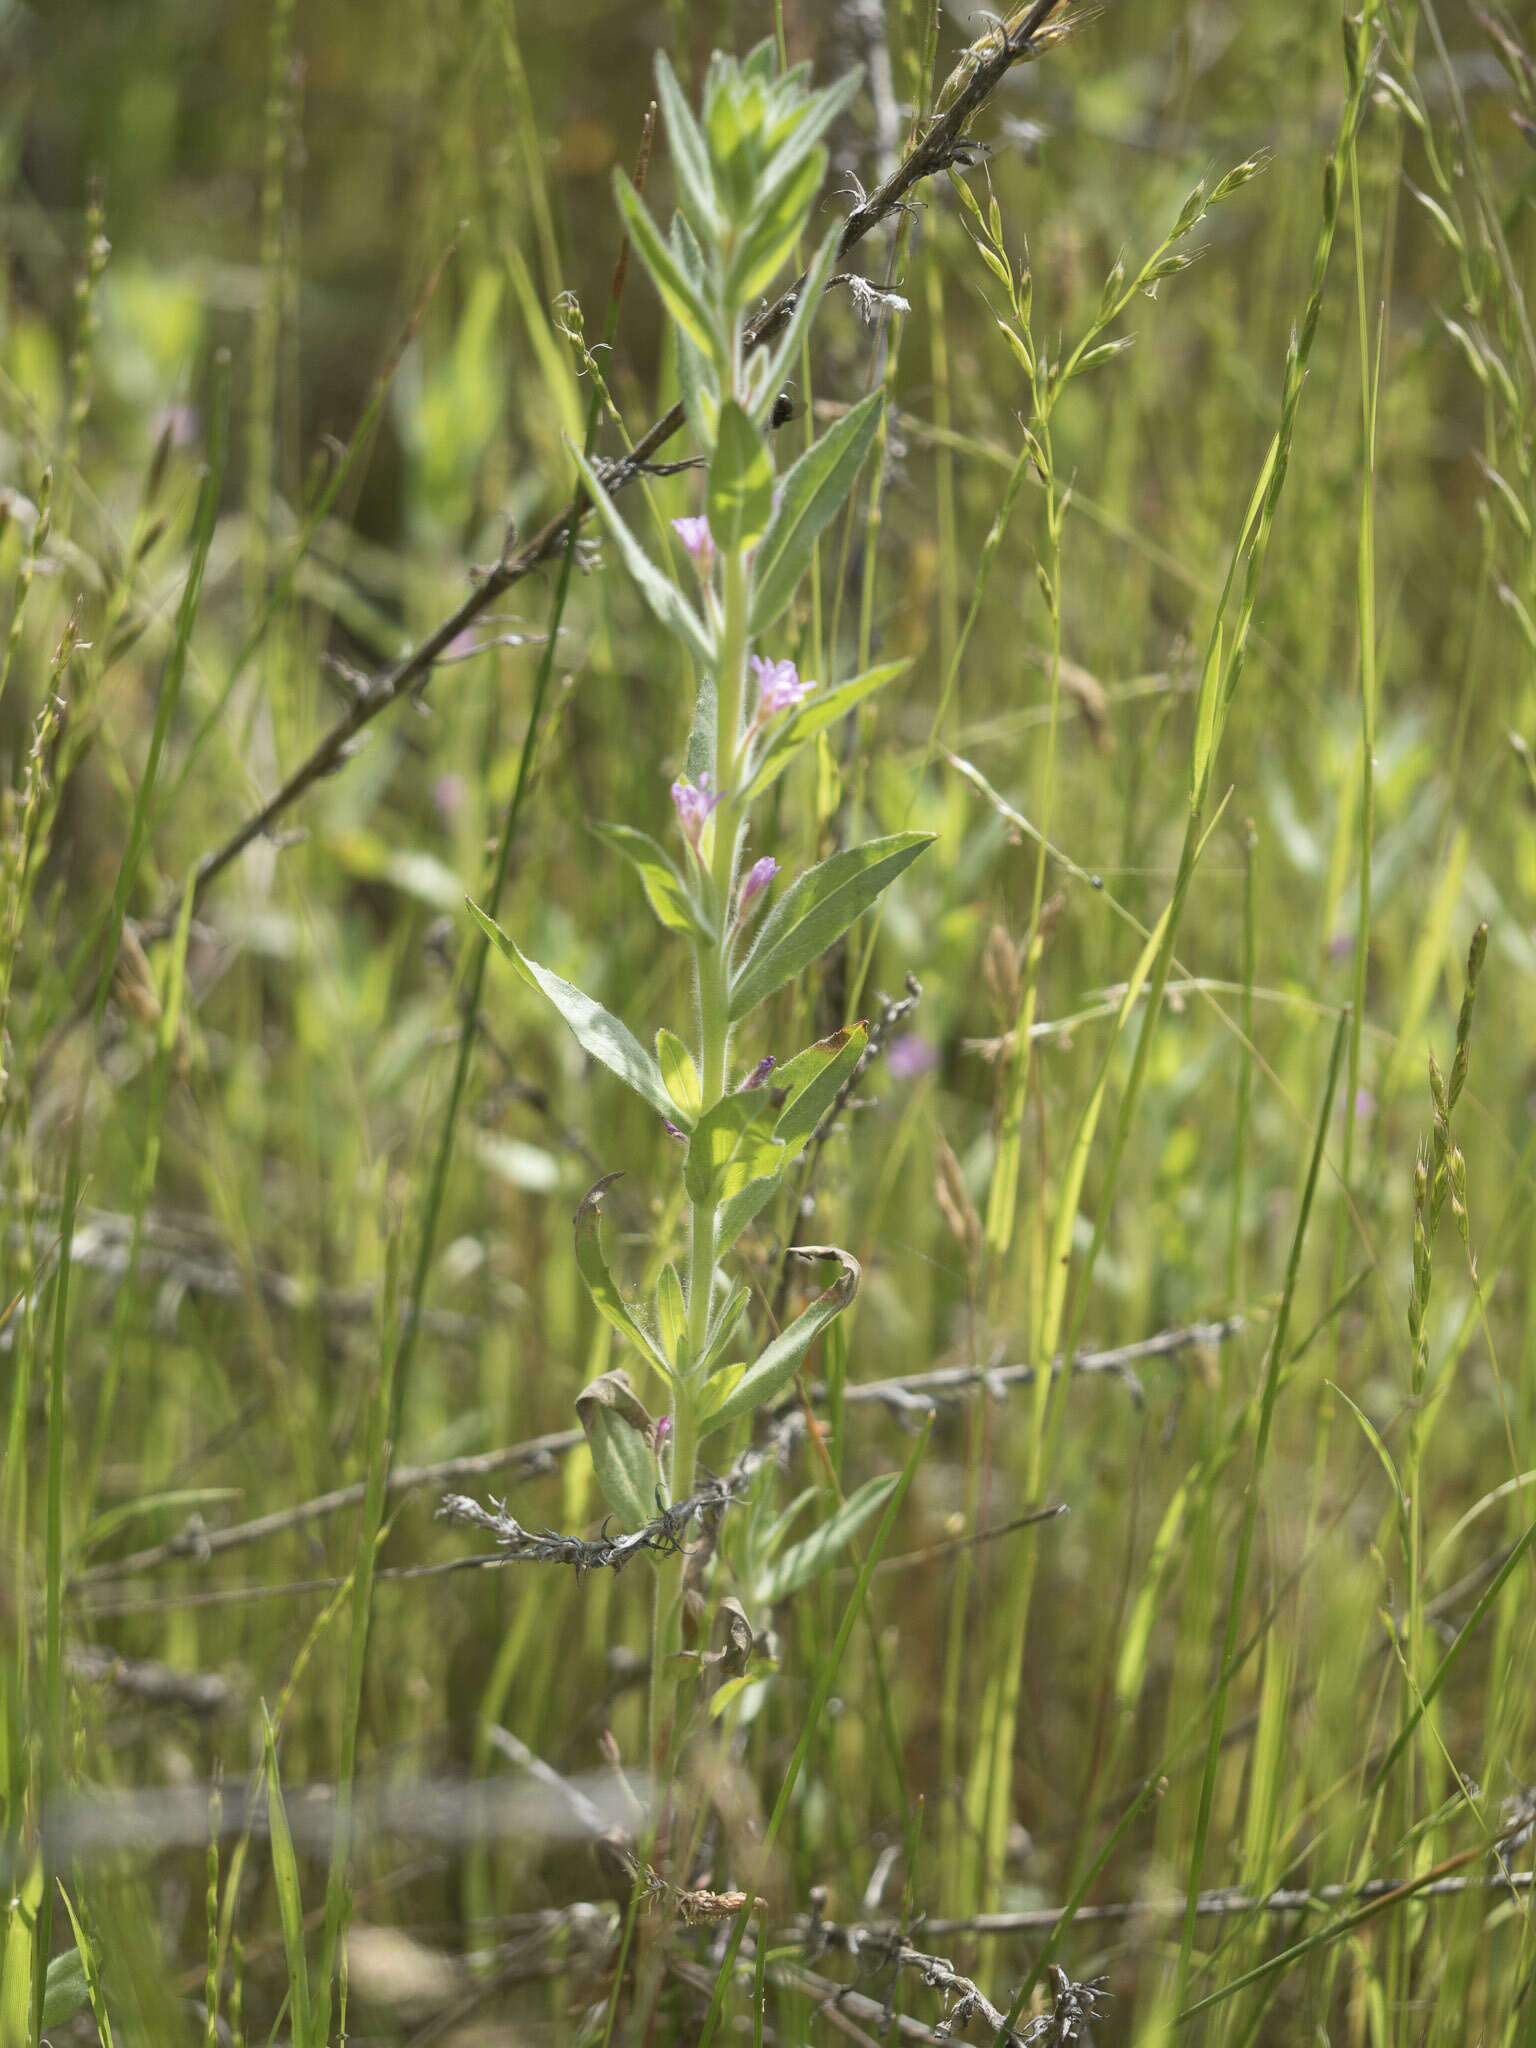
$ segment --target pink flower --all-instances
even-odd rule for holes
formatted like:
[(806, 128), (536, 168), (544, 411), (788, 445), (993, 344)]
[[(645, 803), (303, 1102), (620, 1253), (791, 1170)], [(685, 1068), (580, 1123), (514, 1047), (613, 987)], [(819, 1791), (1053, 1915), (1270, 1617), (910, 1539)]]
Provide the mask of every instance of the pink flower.
[(737, 915), (739, 920), (754, 900), (780, 872), (780, 865), (773, 856), (764, 856), (754, 863), (744, 880), (741, 888)]
[(773, 1070), (776, 1064), (775, 1056), (770, 1054), (764, 1056), (753, 1070), (740, 1084), (737, 1092), (748, 1092), (761, 1087)]
[(675, 519), (670, 523), (698, 567), (699, 573), (707, 576), (713, 561), (715, 547), (707, 518), (701, 515)]
[(696, 787), (684, 778), (672, 782), (670, 793), (688, 842), (697, 854), (705, 822), (720, 800), (719, 794), (710, 792), (707, 773)]
[(818, 686), (815, 681), (802, 680), (793, 662), (789, 660), (770, 661), (754, 654), (750, 661), (760, 685), (758, 722), (799, 705), (805, 696)]

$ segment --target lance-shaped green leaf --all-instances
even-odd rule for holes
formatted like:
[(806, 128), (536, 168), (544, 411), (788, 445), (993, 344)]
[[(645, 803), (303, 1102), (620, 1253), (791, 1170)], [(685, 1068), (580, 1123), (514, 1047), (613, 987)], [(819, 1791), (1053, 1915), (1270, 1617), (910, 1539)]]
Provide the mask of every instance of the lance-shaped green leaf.
[(614, 543), (625, 566), (654, 615), (666, 629), (685, 643), (701, 665), (709, 666), (714, 658), (714, 641), (703, 620), (675, 583), (655, 564), (620, 515), (609, 494), (581, 450), (568, 440), (568, 445), (600, 523)]
[(801, 342), (835, 268), (842, 231), (840, 221), (829, 230), (803, 279), (796, 288), (796, 302), (783, 334), (770, 351), (760, 351), (748, 360), (754, 396), (748, 409), (759, 426), (763, 425), (793, 364), (798, 358)]
[[(679, 388), (687, 419), (701, 448), (707, 451), (714, 446), (720, 411), (720, 386), (718, 369), (709, 356), (701, 352), (681, 327), (674, 327)], [(672, 246), (684, 271), (699, 292), (705, 291), (706, 269), (703, 253), (686, 219), (680, 214), (674, 216), (671, 231)]]
[[(773, 1137), (788, 1147), (797, 1147), (809, 1139), (855, 1071), (868, 1046), (868, 1025), (862, 1021), (837, 1032), (806, 1051), (785, 1069), (786, 1078), (793, 1073), (795, 1079), (786, 1083), (794, 1089), (773, 1128)], [(802, 1072), (795, 1072), (813, 1054), (819, 1057)]]
[(760, 928), (751, 949), (731, 983), (729, 1015), (738, 1021), (822, 954), (931, 842), (934, 835), (907, 831), (837, 853), (799, 877), (774, 906)]
[(722, 1257), (732, 1249), (741, 1235), (776, 1192), (781, 1182), (781, 1171), (749, 1181), (724, 1201), (720, 1210), (717, 1232), (717, 1255)]
[(706, 511), (711, 535), (717, 547), (734, 554), (757, 545), (773, 513), (773, 468), (763, 437), (742, 406), (734, 399), (728, 399), (721, 408), (716, 442), (708, 473)]
[(685, 1171), (685, 1185), (691, 1200), (698, 1206), (723, 1202), (756, 1177), (773, 1173), (782, 1156), (782, 1148), (763, 1127), (772, 1106), (763, 1091), (751, 1090), (727, 1095), (700, 1116), (691, 1136)]
[(677, 1113), (677, 1119), (689, 1129), (702, 1110), (702, 1086), (696, 1065), (686, 1046), (672, 1033), (663, 1027), (656, 1034), (656, 1052), (664, 1084)]
[(679, 203), (699, 235), (712, 242), (719, 234), (721, 220), (706, 143), (665, 53), (659, 51), (654, 65), (658, 96), (665, 119)]
[(754, 557), (748, 628), (754, 637), (762, 633), (788, 605), (801, 580), (818, 536), (847, 498), (876, 431), (884, 392), (876, 391), (857, 404), (837, 422), (795, 463), (783, 480), (778, 505)]
[(700, 677), (685, 757), (686, 778), (701, 788), (705, 778), (714, 774), (717, 739), (718, 712), (716, 683), (712, 673), (705, 673)]
[(744, 806), (754, 801), (778, 778), (808, 741), (852, 711), (859, 702), (903, 673), (911, 664), (905, 659), (875, 666), (831, 690), (810, 695), (793, 712), (773, 726), (761, 759), (737, 801)]
[(647, 833), (619, 824), (596, 824), (591, 828), (597, 836), (628, 860), (638, 874), (651, 908), (664, 927), (685, 936), (711, 936), (696, 911), (685, 882), (663, 847)]
[(700, 1372), (707, 1371), (722, 1355), (733, 1334), (751, 1295), (751, 1288), (744, 1284), (737, 1287), (718, 1314), (707, 1338), (704, 1350), (696, 1364)]
[(622, 1174), (616, 1172), (603, 1177), (584, 1195), (574, 1218), (575, 1255), (578, 1268), (597, 1311), (622, 1335), (637, 1347), (649, 1363), (665, 1376), (670, 1376), (670, 1362), (629, 1308), (608, 1267), (601, 1248), (599, 1219), (602, 1196)]
[(658, 1281), (656, 1298), (658, 1322), (663, 1346), (680, 1379), (687, 1376), (687, 1309), (681, 1282), (674, 1265), (670, 1261), (664, 1265)]
[(668, 313), (712, 361), (724, 361), (726, 344), (716, 313), (669, 246), (622, 169), (614, 167), (613, 187), (619, 210), (634, 247), (656, 287)]
[(708, 1418), (707, 1429), (711, 1432), (773, 1400), (790, 1382), (808, 1348), (822, 1329), (854, 1300), (861, 1276), (859, 1264), (850, 1254), (835, 1247), (809, 1246), (794, 1248), (793, 1255), (801, 1259), (826, 1258), (837, 1260), (841, 1269), (837, 1279), (746, 1368), (727, 1397)]
[(639, 1530), (655, 1514), (657, 1473), (653, 1449), (654, 1423), (619, 1369), (593, 1379), (576, 1398), (577, 1411), (602, 1491), (627, 1532)]
[(821, 1575), (862, 1526), (892, 1494), (899, 1475), (890, 1472), (871, 1479), (850, 1496), (819, 1529), (787, 1549), (753, 1586), (754, 1603), (771, 1604), (788, 1598)]
[(753, 221), (748, 227), (735, 257), (727, 269), (723, 288), (729, 303), (751, 303), (769, 287), (793, 255), (807, 229), (813, 205), (826, 173), (826, 153), (817, 149), (801, 163), (772, 178), (760, 194)]
[(583, 992), (526, 957), (489, 916), (471, 901), (467, 906), (486, 937), (502, 952), (528, 983), (547, 997), (560, 1013), (585, 1051), (615, 1074), (662, 1115), (672, 1121), (676, 1112), (655, 1063), (623, 1024)]

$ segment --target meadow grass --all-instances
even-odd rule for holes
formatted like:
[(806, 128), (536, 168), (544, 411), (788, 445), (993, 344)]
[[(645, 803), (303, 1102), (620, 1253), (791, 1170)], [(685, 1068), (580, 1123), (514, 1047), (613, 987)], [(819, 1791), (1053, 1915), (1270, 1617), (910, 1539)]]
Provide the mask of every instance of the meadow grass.
[[(644, 1556), (610, 1523), (572, 1403), (626, 1359), (582, 1281), (578, 1205), (608, 1174), (606, 1253), (627, 1300), (648, 1302), (690, 1250), (675, 1138), (582, 1051), (484, 941), (464, 899), (639, 1030), (695, 1031), (695, 991), (591, 821), (618, 817), (665, 839), (696, 681), (605, 545), (560, 519), (587, 453), (687, 457), (648, 432), (678, 398), (677, 346), (642, 269), (623, 265), (607, 175), (621, 164), (663, 221), (677, 193), (667, 124), (646, 127), (656, 49), (696, 94), (710, 50), (756, 44), (894, 85), (844, 116), (805, 254), (890, 171), (1000, 32), (910, 1), (594, 9), (579, 27), (545, 1), (238, 10), (183, 40), (172, 11), (8, 21), (0, 559), (0, 1338), (6, 1357), (0, 1775), (11, 1892), (0, 1958), (0, 2042), (924, 2039), (946, 2018), (965, 2039), (1513, 2044), (1530, 2031), (1536, 1313), (1531, 1089), (1536, 704), (1535, 70), (1515, 18), (1418, 4), (1107, 11), (991, 88), (963, 150), (841, 261), (881, 291), (834, 289), (796, 365), (780, 469), (872, 391), (886, 396), (871, 463), (820, 547), (782, 649), (826, 690), (891, 661), (907, 668), (808, 746), (759, 807), (787, 870), (884, 833), (937, 835), (876, 911), (741, 1033), (745, 1065), (868, 1019), (881, 1048), (740, 1245), (758, 1327), (781, 1326), (818, 1292), (787, 1244), (846, 1246), (864, 1279), (771, 1416), (705, 1445), (736, 1494), (678, 1549), (663, 1499)], [(702, 484), (659, 467), (617, 500), (657, 558)], [(685, 1743), (656, 1742), (678, 1670), (711, 1701)], [(436, 1517), (453, 1494), (489, 1534)]]

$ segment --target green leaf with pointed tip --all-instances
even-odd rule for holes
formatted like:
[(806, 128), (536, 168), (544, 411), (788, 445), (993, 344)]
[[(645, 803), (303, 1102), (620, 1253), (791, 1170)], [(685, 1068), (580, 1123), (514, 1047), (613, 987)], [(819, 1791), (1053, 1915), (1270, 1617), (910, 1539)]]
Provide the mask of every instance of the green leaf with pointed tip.
[(735, 1290), (717, 1316), (709, 1332), (704, 1350), (697, 1363), (699, 1372), (707, 1372), (719, 1358), (729, 1341), (750, 1298), (751, 1288), (744, 1284)]
[(782, 1173), (776, 1173), (750, 1180), (721, 1205), (717, 1230), (717, 1254), (723, 1257), (733, 1246), (781, 1185)]
[(574, 1218), (575, 1255), (578, 1268), (596, 1309), (619, 1333), (628, 1339), (657, 1371), (670, 1378), (670, 1361), (631, 1311), (609, 1269), (601, 1249), (599, 1216), (602, 1196), (621, 1175), (613, 1172), (599, 1180), (583, 1197)]
[(749, 409), (759, 427), (765, 424), (792, 364), (798, 359), (799, 348), (837, 263), (842, 228), (840, 221), (828, 231), (798, 290), (795, 306), (783, 334), (763, 360), (761, 369), (753, 368), (755, 397)]
[(718, 1370), (706, 1384), (699, 1397), (698, 1416), (701, 1423), (707, 1421), (713, 1413), (721, 1407), (734, 1391), (746, 1370), (744, 1362), (739, 1361)]
[(656, 1511), (657, 1466), (652, 1446), (654, 1424), (620, 1369), (599, 1376), (581, 1391), (575, 1405), (603, 1494), (628, 1533), (640, 1530)]
[(697, 914), (685, 882), (661, 845), (646, 833), (617, 823), (592, 825), (593, 833), (629, 861), (639, 876), (650, 906), (663, 927), (689, 937), (711, 935)]
[(818, 536), (846, 500), (878, 427), (884, 392), (876, 391), (854, 406), (797, 461), (784, 478), (777, 507), (754, 557), (749, 617), (749, 632), (756, 638), (783, 612), (797, 589)]
[(687, 1310), (681, 1282), (674, 1265), (669, 1261), (663, 1268), (658, 1281), (656, 1298), (658, 1321), (663, 1347), (674, 1365), (679, 1379), (686, 1377), (687, 1367), (682, 1356), (687, 1343)]
[(728, 1011), (732, 1022), (743, 1018), (780, 987), (822, 955), (932, 841), (932, 835), (908, 831), (837, 853), (799, 877), (774, 906), (759, 930), (751, 950), (732, 981)]
[[(688, 422), (702, 450), (714, 447), (720, 412), (719, 374), (713, 362), (696, 346), (682, 328), (674, 325), (672, 330), (675, 341), (679, 390)], [(697, 290), (704, 290), (705, 262), (700, 246), (685, 218), (680, 214), (674, 216), (671, 231), (672, 246), (683, 268)]]
[(685, 758), (687, 780), (701, 787), (705, 776), (713, 776), (717, 739), (717, 694), (715, 680), (711, 672), (700, 676)]
[(723, 289), (731, 303), (750, 303), (766, 291), (791, 259), (808, 228), (815, 201), (826, 174), (826, 152), (816, 149), (800, 163), (776, 176), (762, 190), (737, 255), (726, 271)]
[(714, 240), (722, 225), (706, 143), (665, 53), (658, 50), (654, 67), (659, 100), (665, 117), (678, 199), (697, 232), (707, 240)]
[(700, 1117), (692, 1133), (685, 1170), (685, 1186), (692, 1201), (699, 1206), (726, 1201), (751, 1180), (776, 1171), (783, 1151), (763, 1127), (771, 1111), (771, 1101), (763, 1090), (747, 1090), (725, 1096)]
[(737, 801), (743, 806), (756, 800), (786, 769), (801, 749), (816, 735), (847, 715), (865, 698), (903, 673), (911, 664), (905, 659), (876, 666), (829, 691), (813, 694), (772, 729), (760, 761)]
[(674, 1107), (654, 1062), (624, 1025), (599, 1004), (572, 985), (523, 955), (515, 944), (485, 912), (469, 900), (468, 908), (482, 931), (531, 986), (539, 990), (556, 1007), (586, 1052), (614, 1073), (666, 1119), (675, 1120)]
[(725, 341), (716, 314), (677, 259), (624, 172), (616, 166), (613, 175), (613, 188), (623, 222), (635, 249), (655, 285), (668, 313), (711, 361), (721, 365), (726, 359)]
[(690, 1128), (702, 1109), (702, 1088), (697, 1068), (686, 1046), (672, 1033), (663, 1027), (656, 1034), (656, 1052), (664, 1084), (677, 1113), (686, 1128)]
[(868, 1045), (868, 1025), (862, 1022), (844, 1029), (809, 1050), (817, 1054), (826, 1049), (826, 1058), (796, 1086), (773, 1128), (773, 1136), (786, 1146), (795, 1147), (809, 1139), (862, 1059)]
[(837, 1279), (750, 1364), (731, 1392), (708, 1419), (708, 1433), (754, 1411), (777, 1396), (791, 1381), (806, 1351), (823, 1328), (852, 1302), (860, 1282), (860, 1266), (848, 1253), (825, 1247), (805, 1247), (800, 1250), (838, 1259), (842, 1269)]
[(625, 566), (657, 620), (686, 645), (701, 665), (710, 666), (715, 654), (713, 635), (677, 585), (654, 563), (619, 514), (612, 499), (581, 450), (568, 439), (567, 443), (600, 523), (614, 543)]
[(821, 1575), (862, 1526), (882, 1506), (896, 1486), (898, 1474), (881, 1474), (862, 1485), (813, 1533), (790, 1547), (753, 1587), (753, 1601), (767, 1606), (792, 1596)]
[(706, 511), (711, 535), (717, 547), (734, 554), (757, 545), (772, 515), (774, 475), (771, 461), (761, 434), (738, 401), (729, 398), (721, 408), (716, 442), (708, 473)]

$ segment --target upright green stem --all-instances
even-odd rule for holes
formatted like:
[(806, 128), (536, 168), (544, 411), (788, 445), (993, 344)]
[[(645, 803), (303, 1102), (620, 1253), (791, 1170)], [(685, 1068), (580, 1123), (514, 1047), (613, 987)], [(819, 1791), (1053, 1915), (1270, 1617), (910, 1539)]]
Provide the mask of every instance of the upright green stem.
[[(710, 866), (716, 930), (713, 939), (697, 941), (695, 954), (700, 1006), (700, 1066), (702, 1105), (707, 1112), (725, 1095), (730, 1032), (727, 985), (732, 888), (741, 817), (732, 783), (744, 716), (747, 651), (748, 580), (746, 560), (738, 550), (722, 553), (722, 632), (717, 687), (717, 741), (712, 785), (721, 795), (712, 820), (714, 839)], [(686, 1555), (681, 1553), (658, 1573), (654, 1659), (651, 1690), (651, 1735), (654, 1762), (665, 1778), (674, 1749), (680, 1707), (672, 1661), (680, 1651)], [(688, 1309), (689, 1350), (693, 1361), (702, 1355), (707, 1339), (717, 1263), (718, 1202), (691, 1203)], [(693, 1492), (698, 1440), (696, 1389), (685, 1382), (675, 1391), (670, 1490), (675, 1501)]]

